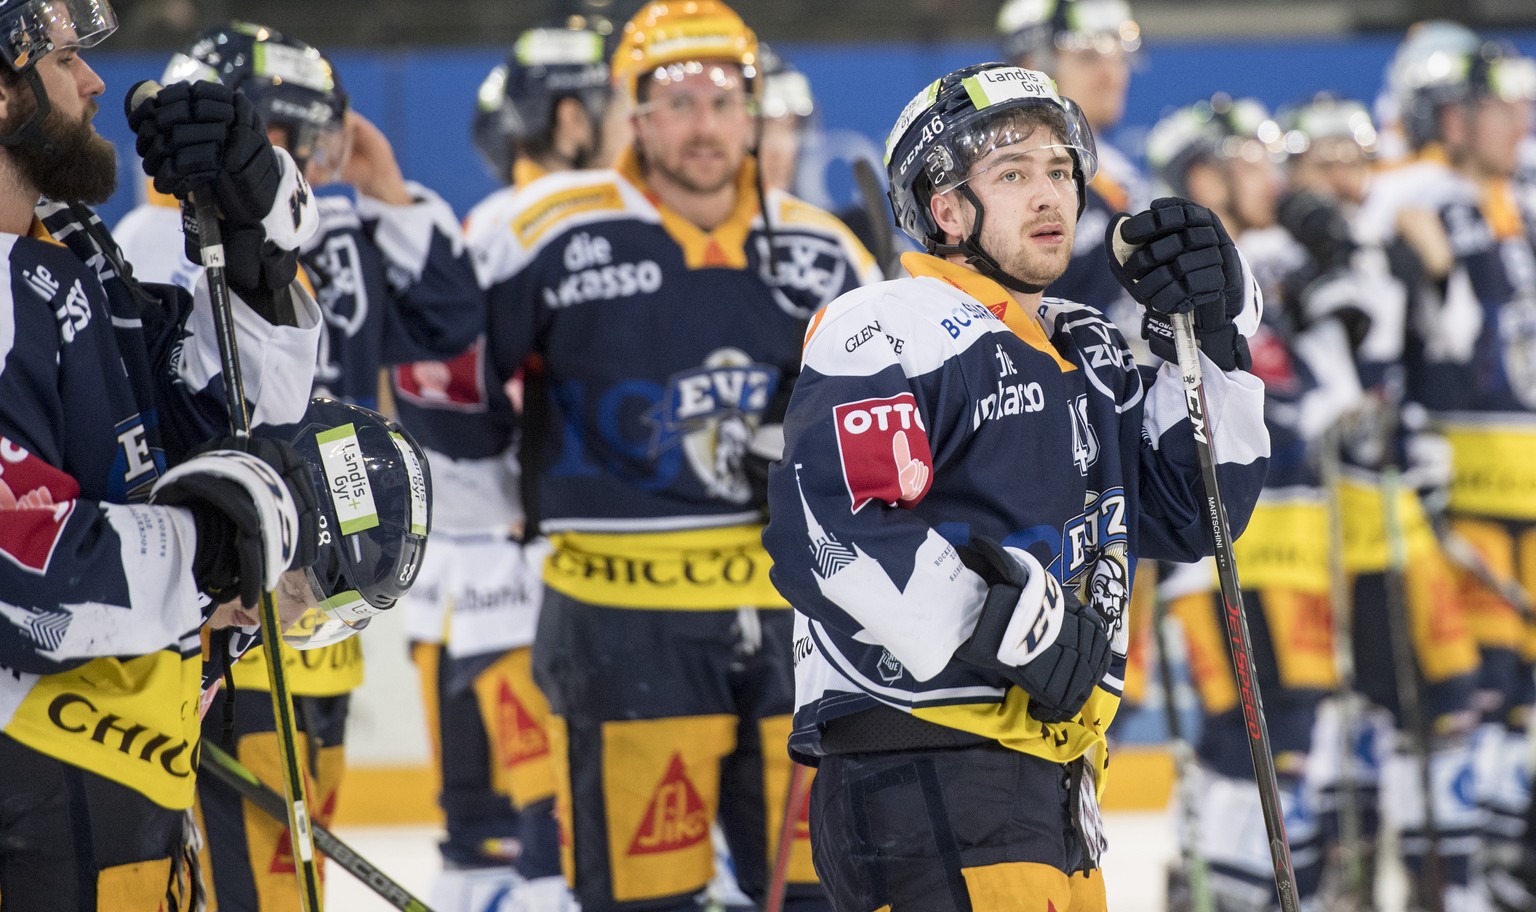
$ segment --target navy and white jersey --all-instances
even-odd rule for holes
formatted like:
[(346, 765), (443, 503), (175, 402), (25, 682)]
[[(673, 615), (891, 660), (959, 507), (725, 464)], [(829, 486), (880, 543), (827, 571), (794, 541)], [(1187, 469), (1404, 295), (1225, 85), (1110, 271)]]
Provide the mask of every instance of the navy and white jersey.
[[(454, 214), (447, 204), (429, 189), (407, 181), (413, 204), (388, 205), (365, 195), (326, 194), (315, 198), (320, 218), (318, 231), (300, 249), (300, 260), (325, 317), (318, 364), (314, 373), (316, 395), (328, 395), (377, 409), (380, 368), (422, 359), (448, 357), (463, 352), (484, 328), (484, 302)], [(180, 212), (174, 199), (151, 193), (150, 201), (127, 214), (116, 229), (126, 254), (140, 279), (191, 286), (202, 269), (186, 259), (182, 246)]]
[[(839, 298), (813, 323), (785, 424), (786, 453), (770, 474), (766, 546), (774, 560), (773, 581), (797, 611), (795, 650), (798, 707), (790, 747), (801, 756), (817, 756), (823, 723), (883, 703), (936, 723), (993, 737), (1009, 747), (1065, 763), (1100, 746), (1119, 701), (1128, 641), (1125, 613), (1136, 559), (1192, 560), (1213, 550), (1185, 391), (1174, 367), (1138, 368), (1116, 326), (1091, 307), (1049, 297), (1027, 314), (1000, 285), (964, 267), (925, 255), (909, 254), (902, 261), (914, 277), (866, 287)], [(1028, 696), (998, 675), (952, 660), (955, 649), (970, 636), (987, 590), (981, 578), (961, 563), (954, 546), (979, 535), (1031, 553), (1050, 573), (1094, 602), (1111, 626), (1115, 660), (1081, 714), (1071, 722), (1045, 726), (1027, 715)], [(1233, 535), (1240, 534), (1262, 483), (1269, 444), (1262, 418), (1263, 386), (1248, 373), (1224, 374), (1203, 358), (1210, 415), (1205, 432), (1215, 445)], [(1240, 329), (1251, 334), (1262, 309), (1252, 279)]]
[[(0, 235), (10, 277), (0, 297), (0, 562), (0, 728), (27, 746), (128, 785), (170, 808), (190, 805), (190, 742), (195, 744), (198, 640), (204, 605), (191, 572), (197, 537), (189, 510), (145, 503), (155, 482), (194, 446), (229, 433), (221, 369), (206, 284), (192, 290), (126, 281), (120, 273), (121, 256), (101, 223), (84, 208), (46, 204), (30, 236)], [(273, 326), (236, 298), (233, 316), (253, 422), (274, 425), (299, 422), (307, 406), (321, 317), (313, 298), (293, 286), (297, 327)]]
[[(700, 229), (650, 196), (632, 151), (616, 170), (553, 173), (513, 193), (493, 196), (466, 225), (490, 309), (481, 386), (468, 371), (444, 372), (437, 386), (400, 396), (415, 406), (441, 402), (442, 431), (417, 430), (424, 445), (460, 459), (490, 459), (506, 451), (508, 439), (450, 431), (452, 415), (495, 413), (502, 388), (536, 353), (550, 390), (551, 430), (522, 446), (538, 466), (542, 530), (556, 536), (545, 583), (589, 602), (612, 605), (710, 608), (783, 602), (771, 588), (759, 540), (761, 506), (745, 469), (756, 435), (778, 424), (798, 368), (806, 320), (834, 297), (878, 276), (876, 264), (847, 228), (824, 212), (781, 192), (769, 191), (763, 223), (750, 160), (738, 176), (735, 208), (713, 232)], [(707, 533), (715, 551), (743, 555), (731, 570), (655, 566), (703, 544), (677, 538)], [(465, 396), (447, 395), (455, 381)]]

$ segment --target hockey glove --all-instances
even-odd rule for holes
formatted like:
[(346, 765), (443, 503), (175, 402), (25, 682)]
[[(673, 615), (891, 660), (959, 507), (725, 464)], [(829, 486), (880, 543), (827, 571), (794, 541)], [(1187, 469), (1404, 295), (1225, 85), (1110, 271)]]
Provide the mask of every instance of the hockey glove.
[(200, 590), (219, 603), (237, 595), (248, 610), (256, 605), (263, 591), (272, 591), (283, 571), (310, 566), (316, 558), (319, 507), (308, 467), (292, 446), (282, 441), (259, 438), (229, 438), (211, 443), (161, 477), (151, 493), (151, 503), (190, 508), (199, 537), (192, 572)]
[[(282, 249), (267, 236), (261, 224), (237, 223), (221, 219), (220, 227), (225, 254), (225, 274), (230, 286), (260, 311), (260, 303), (289, 286), (296, 278), (299, 262), (298, 251)], [(183, 203), (182, 218), (186, 257), (192, 262), (202, 264), (201, 233), (195, 212), (190, 203)], [(264, 312), (269, 321), (278, 324), (284, 322)]]
[(987, 581), (989, 590), (976, 626), (970, 638), (955, 651), (956, 659), (1000, 673), (1030, 695), (1029, 714), (1041, 722), (1064, 722), (1078, 714), (1109, 666), (1113, 654), (1104, 620), (1091, 605), (1085, 605), (1067, 591), (1026, 551), (1003, 547), (987, 539), (973, 538), (968, 546), (957, 548), (963, 562)]
[[(1193, 313), (1197, 341), (1202, 351), (1222, 370), (1247, 369), (1252, 364), (1245, 337), (1238, 333), (1234, 321), (1244, 306), (1244, 272), (1237, 250), (1217, 216), (1210, 209), (1181, 198), (1159, 198), (1137, 216), (1116, 216), (1107, 228), (1105, 245), (1113, 275), (1146, 310), (1142, 333), (1153, 353), (1169, 361), (1177, 361), (1170, 314)], [(1126, 243), (1135, 247), (1121, 259)]]
[(128, 114), (129, 124), (137, 135), (136, 148), (157, 190), (184, 200), (193, 192), (211, 188), (223, 219), (238, 224), (259, 224), (271, 209), (281, 185), (282, 169), (257, 112), (248, 98), (217, 82), (182, 82), (167, 86), (142, 102)]

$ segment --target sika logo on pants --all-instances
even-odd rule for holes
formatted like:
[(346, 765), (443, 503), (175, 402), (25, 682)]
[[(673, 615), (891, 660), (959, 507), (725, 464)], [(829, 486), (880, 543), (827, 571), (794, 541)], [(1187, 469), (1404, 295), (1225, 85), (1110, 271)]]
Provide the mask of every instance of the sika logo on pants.
[(870, 501), (911, 506), (920, 500), (930, 487), (933, 461), (920, 412), (913, 394), (902, 393), (893, 397), (863, 400), (834, 407), (834, 418), (844, 478), (851, 497), (851, 512), (857, 512)]

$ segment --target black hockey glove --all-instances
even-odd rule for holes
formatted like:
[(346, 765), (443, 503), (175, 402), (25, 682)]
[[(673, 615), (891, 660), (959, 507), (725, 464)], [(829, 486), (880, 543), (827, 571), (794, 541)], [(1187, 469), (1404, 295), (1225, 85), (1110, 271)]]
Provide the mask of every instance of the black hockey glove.
[(281, 184), (281, 165), (255, 109), (246, 97), (217, 82), (182, 82), (165, 87), (128, 113), (129, 126), (137, 133), (136, 148), (157, 190), (184, 200), (193, 192), (211, 188), (223, 220), (239, 224), (259, 224), (271, 209)]
[[(284, 319), (285, 314), (272, 314), (265, 309), (296, 279), (299, 263), (298, 251), (283, 249), (269, 239), (260, 223), (236, 223), (221, 218), (219, 223), (225, 254), (225, 275), (231, 287), (275, 325), (290, 325), (291, 319)], [(185, 254), (191, 262), (202, 264), (200, 227), (191, 203), (183, 203), (182, 214)]]
[[(987, 582), (989, 591), (973, 634), (955, 652), (956, 659), (1000, 673), (1030, 695), (1029, 713), (1040, 722), (1064, 722), (1077, 715), (1108, 668), (1113, 655), (1104, 620), (1092, 606), (1083, 604), (1024, 552), (1011, 551), (985, 538), (973, 538), (968, 546), (957, 548), (963, 562)], [(1023, 561), (1014, 554), (1026, 554)]]
[[(1146, 310), (1142, 333), (1153, 353), (1169, 361), (1177, 361), (1170, 314), (1193, 313), (1197, 341), (1202, 351), (1222, 370), (1247, 369), (1252, 363), (1246, 340), (1233, 323), (1244, 305), (1244, 273), (1237, 250), (1217, 216), (1209, 209), (1182, 198), (1159, 198), (1138, 215), (1112, 218), (1104, 242), (1113, 275)], [(1134, 247), (1122, 261), (1117, 252), (1116, 236)]]
[(1314, 262), (1320, 274), (1346, 266), (1356, 247), (1348, 221), (1335, 203), (1320, 195), (1302, 191), (1294, 191), (1283, 196), (1278, 204), (1276, 212), (1277, 221), (1307, 252)]
[(192, 572), (200, 590), (219, 603), (237, 596), (247, 609), (255, 607), (263, 591), (272, 591), (284, 571), (309, 566), (316, 559), (318, 516), (317, 497), (308, 466), (289, 443), (273, 439), (232, 437), (210, 443), (164, 475), (152, 490), (151, 503), (186, 507), (192, 512), (198, 537)]

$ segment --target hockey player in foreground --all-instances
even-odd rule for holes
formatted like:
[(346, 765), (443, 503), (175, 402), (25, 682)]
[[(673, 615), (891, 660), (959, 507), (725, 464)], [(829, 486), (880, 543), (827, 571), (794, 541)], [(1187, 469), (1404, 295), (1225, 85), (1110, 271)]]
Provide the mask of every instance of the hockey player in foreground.
[[(519, 442), (540, 440), (549, 430), (549, 410), (541, 370), (531, 361), (513, 384), (522, 394), (515, 410), (479, 380), (484, 348), (478, 345), (456, 359), (403, 365), (394, 371), (395, 395), (402, 422), (430, 440), (438, 493), (434, 545), (420, 584), (406, 600), (406, 631), (421, 682), (441, 783), (438, 800), (445, 813), (446, 838), (438, 845), (444, 865), (431, 894), (437, 912), (481, 912), (500, 895), (518, 912), (561, 912), (571, 901), (560, 867), (548, 701), (533, 682), (531, 648), (543, 593), (540, 578), (547, 547), (538, 535), (537, 498), (531, 488), (538, 466), (520, 459)], [(472, 131), (476, 148), (503, 186), (475, 207), (465, 221), (471, 232), (485, 217), (498, 218), (515, 196), (544, 175), (594, 167), (610, 86), (602, 36), (579, 20), (577, 27), (529, 29), (481, 85)]]
[(961, 68), (926, 87), (900, 114), (886, 147), (897, 221), (933, 253), (902, 258), (912, 277), (852, 292), (830, 305), (813, 323), (785, 425), (786, 453), (770, 474), (767, 546), (775, 561), (773, 581), (796, 608), (797, 709), (790, 751), (819, 769), (811, 791), (811, 834), (817, 872), (839, 911), (1017, 909), (1022, 900), (1073, 912), (1106, 908), (1099, 863), (1105, 846), (1097, 799), (1105, 784), (1105, 731), (1116, 713), (1127, 642), (1125, 609), (1136, 557), (1192, 560), (1212, 549), (1192, 431), (1213, 435), (1234, 535), (1240, 532), (1260, 486), (1268, 452), (1260, 383), (1242, 370), (1261, 305), (1245, 265), (1210, 211), (1181, 199), (1163, 199), (1125, 223), (1124, 238), (1143, 247), (1127, 261), (1125, 280), (1155, 334), (1173, 312), (1194, 310), (1211, 410), (1209, 428), (1189, 425), (1180, 380), (1171, 365), (1143, 376), (1115, 327), (1091, 306), (1041, 296), (1069, 262), (1076, 220), (1096, 165), (1094, 140), (1079, 110), (1042, 74), (994, 63)]
[[(116, 16), (102, 0), (0, 1), (0, 162), (0, 236), (12, 269), (0, 326), (0, 463), (0, 617), (0, 689), (6, 709), (0, 719), (0, 802), (10, 809), (0, 826), (0, 896), (6, 910), (106, 909), (133, 912), (195, 907), (197, 886), (188, 829), (198, 734), (199, 631), (211, 600), (239, 597), (247, 609), (291, 567), (308, 566), (314, 553), (315, 499), (292, 447), (230, 441), (208, 450), (199, 446), (229, 433), (207, 287), (200, 281), (192, 291), (133, 282), (113, 239), (87, 207), (109, 197), (115, 182), (114, 150), (90, 125), (105, 86), (79, 54), (113, 32)], [(308, 187), (289, 156), (237, 118), (227, 92), (201, 107), (145, 104), (153, 113), (144, 131), (148, 166), (165, 192), (212, 189), (223, 230), (255, 237), (253, 257), (230, 271), (236, 336), (246, 356), (244, 380), (255, 425), (290, 425), (305, 413), (318, 339), (319, 307), (294, 281), (297, 247), (315, 228)]]
[[(628, 24), (612, 63), (614, 82), (633, 107), (634, 142), (612, 170), (551, 174), (475, 213), (468, 235), (491, 300), (486, 353), (493, 395), (537, 352), (544, 358), (556, 425), (522, 451), (539, 465), (539, 504), (552, 547), (534, 651), (534, 673), (556, 716), (550, 730), (567, 873), (586, 912), (620, 909), (692, 910), (714, 871), (710, 824), (720, 816), (745, 893), (762, 897), (791, 767), (782, 746), (791, 726), (790, 611), (771, 585), (761, 544), (762, 495), (751, 471), (777, 455), (775, 435), (809, 317), (831, 299), (875, 276), (874, 260), (835, 218), (779, 191), (760, 192), (750, 148), (759, 89), (756, 37), (733, 11), (714, 0), (649, 4)], [(825, 908), (802, 839), (792, 873), (790, 909)], [(508, 440), (487, 440), (481, 457), (506, 452)], [(435, 450), (464, 443), (435, 437), (422, 441)]]
[[(318, 197), (319, 228), (299, 251), (300, 263), (318, 299), (324, 320), (313, 391), (367, 406), (376, 405), (383, 366), (426, 357), (452, 356), (463, 350), (483, 327), (483, 300), (452, 209), (429, 189), (405, 180), (386, 136), (353, 109), (330, 61), (309, 44), (264, 26), (239, 22), (209, 30), (170, 58), (162, 78), (167, 96), (180, 93), (197, 105), (203, 92), (234, 91), (258, 119), (258, 127), (305, 169), (314, 187), (344, 183), (355, 192)], [(221, 907), (286, 910), (298, 903), (286, 828), (247, 804), (225, 784), (209, 779), (199, 789), (208, 841), (204, 862)], [(296, 721), (311, 754), (312, 804), (315, 822), (329, 825), (345, 774), (345, 733), (351, 691), (363, 682), (363, 655), (360, 640), (333, 643), (303, 656), (282, 649), (294, 696)], [(255, 650), (232, 669), (231, 688), (218, 694), (206, 717), (208, 734), (220, 739), (231, 699), (235, 729), (224, 749), (266, 777), (275, 772), (273, 718), (264, 650)], [(137, 275), (156, 281), (190, 283), (201, 275), (195, 242), (183, 254), (177, 200), (153, 193), (149, 202), (130, 212), (116, 228)], [(231, 256), (238, 258), (243, 237), (230, 238)], [(226, 649), (220, 635), (209, 642), (212, 652)]]

